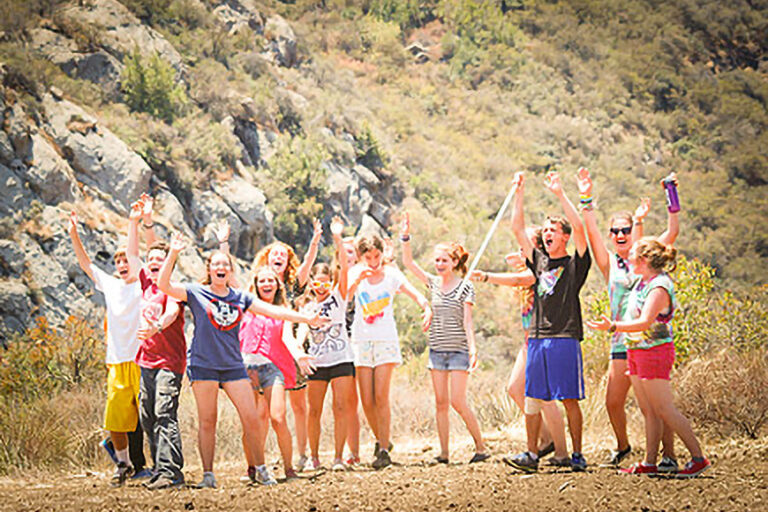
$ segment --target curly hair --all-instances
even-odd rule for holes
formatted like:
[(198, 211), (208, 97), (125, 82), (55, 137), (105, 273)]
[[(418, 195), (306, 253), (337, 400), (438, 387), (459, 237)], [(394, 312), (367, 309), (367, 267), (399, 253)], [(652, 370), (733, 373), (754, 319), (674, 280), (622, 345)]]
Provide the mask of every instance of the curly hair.
[(650, 268), (659, 272), (672, 272), (676, 267), (676, 259), (677, 251), (673, 246), (664, 244), (652, 237), (644, 237), (635, 244), (633, 248), (635, 252), (636, 257), (645, 259)]
[(252, 266), (253, 270), (261, 267), (268, 266), (269, 253), (276, 247), (281, 246), (287, 251), (288, 257), (286, 268), (282, 276), (277, 276), (282, 280), (284, 284), (289, 286), (293, 284), (297, 277), (297, 272), (300, 265), (300, 261), (292, 247), (280, 241), (275, 241), (264, 247), (256, 254)]

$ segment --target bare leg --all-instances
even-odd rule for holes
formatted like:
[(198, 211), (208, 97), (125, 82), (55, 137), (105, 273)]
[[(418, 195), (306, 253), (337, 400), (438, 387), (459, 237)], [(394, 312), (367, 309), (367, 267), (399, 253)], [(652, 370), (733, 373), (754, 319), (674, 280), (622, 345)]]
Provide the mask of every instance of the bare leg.
[(582, 449), (582, 438), (583, 418), (578, 399), (566, 399), (561, 401), (566, 409), (566, 413), (568, 420), (568, 425), (571, 437), (573, 450), (574, 453), (581, 453)]
[(390, 397), (390, 386), (393, 371), (396, 365), (393, 363), (381, 364), (374, 369), (374, 394), (376, 413), (378, 421), (379, 437), (378, 437), (380, 448), (385, 449), (389, 446), (390, 440), (391, 415), (389, 395)]
[(319, 380), (312, 380), (308, 382), (309, 408), (309, 419), (308, 426), (310, 451), (313, 458), (319, 458), (319, 442), (321, 431), (321, 420), (325, 396), (328, 386), (327, 382)]
[[(276, 434), (278, 444), (284, 464), (285, 471), (292, 469), (292, 437), (287, 424), (286, 417), (285, 389), (282, 384), (276, 384), (269, 387), (264, 390), (266, 401), (269, 405), (269, 415), (272, 427)], [(262, 447), (266, 445), (262, 444)]]
[[(256, 406), (257, 416), (257, 421), (252, 427), (256, 433), (257, 439), (257, 444), (263, 452), (264, 450), (268, 433), (269, 423), (269, 417), (268, 404), (264, 396), (257, 391), (254, 391), (254, 398)], [(255, 454), (250, 454), (246, 441), (245, 434), (242, 435), (242, 442), (246, 460), (251, 460), (255, 458)]]
[(379, 434), (378, 419), (376, 411), (376, 404), (374, 392), (374, 369), (370, 367), (366, 367), (356, 366), (358, 387), (360, 394), (360, 399), (368, 424), (377, 440), (379, 439)]
[(663, 456), (672, 459), (676, 460), (676, 456), (674, 444), (675, 438), (675, 434), (673, 429), (664, 422), (663, 426), (662, 439), (662, 452)]
[(249, 452), (253, 454), (250, 458), (246, 452), (246, 458), (248, 466), (256, 466), (264, 464), (264, 448), (258, 446), (258, 437), (255, 431), (247, 427), (256, 424), (258, 418), (254, 399), (250, 382), (246, 379), (242, 379), (223, 383), (222, 385), (230, 400), (237, 410), (241, 423), (244, 436), (244, 440)]
[(349, 410), (347, 422), (347, 445), (353, 457), (359, 458), (359, 446), (360, 424), (358, 409), (358, 393), (357, 389), (356, 378), (353, 376), (353, 386), (349, 395), (348, 394), (349, 405)]
[(433, 368), (430, 372), (435, 395), (436, 417), (436, 421), (440, 446), (440, 457), (448, 459), (449, 455), (449, 404), (450, 404), (448, 383), (449, 375), (448, 371), (435, 370)]
[(627, 360), (613, 359), (609, 363), (608, 378), (605, 401), (608, 414), (617, 442), (617, 451), (626, 450), (629, 446), (629, 441), (627, 431), (627, 422), (625, 406), (627, 396), (631, 383), (630, 378), (626, 375), (627, 367)]
[(645, 384), (647, 382), (632, 374), (630, 377), (637, 401), (643, 415), (644, 419), (646, 439), (646, 449), (645, 464), (650, 465), (657, 465), (659, 442), (661, 435), (661, 422), (654, 412)]
[[(335, 445), (335, 458), (340, 460), (343, 456), (343, 450), (345, 441), (348, 436), (348, 428), (349, 418), (352, 412), (352, 401), (349, 397), (354, 393), (355, 385), (353, 376), (337, 377), (331, 381), (331, 385), (333, 392), (334, 435)], [(356, 408), (356, 401), (353, 406)]]
[(477, 418), (467, 403), (466, 397), (467, 393), (467, 385), (469, 374), (467, 371), (450, 371), (450, 397), (452, 408), (461, 416), (475, 443), (475, 452), (484, 454), (486, 450)]
[[(568, 456), (568, 452), (565, 433), (565, 424), (562, 414), (555, 401), (547, 401), (542, 404), (542, 408), (541, 415), (543, 420), (541, 428), (542, 432), (548, 425), (551, 438), (555, 446), (554, 456), (561, 459)], [(543, 433), (540, 437), (543, 437)]]
[(219, 383), (214, 381), (196, 381), (192, 383), (192, 388), (196, 403), (198, 416), (198, 447), (204, 472), (211, 472), (213, 469), (213, 462), (215, 450), (215, 436), (217, 417), (217, 407), (218, 389)]
[(527, 450), (532, 453), (536, 454), (538, 449), (538, 440), (542, 421), (541, 414), (537, 413), (538, 414), (525, 414), (525, 422), (527, 438)]
[[(527, 357), (527, 348), (524, 343), (517, 356), (507, 384), (507, 393), (521, 410), (525, 414), (524, 406), (525, 398), (525, 369)], [(544, 411), (543, 423), (540, 426), (540, 436), (538, 449), (543, 448), (551, 442), (555, 442), (557, 452), (558, 446), (556, 436), (550, 432), (557, 429), (557, 425), (561, 425), (562, 436), (561, 437), (564, 441), (564, 423), (559, 410), (556, 406), (550, 409), (549, 415)], [(554, 426), (550, 426), (548, 422), (550, 416), (557, 421)], [(567, 449), (563, 443), (563, 453), (567, 456)]]
[(298, 451), (300, 456), (306, 454), (307, 440), (307, 388), (303, 388), (289, 392), (290, 402), (294, 417), (296, 438)]
[[(655, 412), (670, 428), (675, 433), (679, 436), (689, 451), (692, 457), (703, 457), (702, 450), (698, 440), (693, 431), (688, 420), (681, 414), (674, 404), (674, 399), (669, 380), (659, 379), (644, 380), (645, 389), (647, 390), (647, 396)], [(661, 431), (658, 436), (661, 437)]]

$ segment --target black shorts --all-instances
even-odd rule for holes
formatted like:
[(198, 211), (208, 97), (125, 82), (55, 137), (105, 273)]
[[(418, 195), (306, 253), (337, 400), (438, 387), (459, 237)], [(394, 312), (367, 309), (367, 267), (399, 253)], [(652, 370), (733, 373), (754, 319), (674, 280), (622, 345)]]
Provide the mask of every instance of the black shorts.
[(322, 381), (329, 382), (335, 378), (349, 376), (355, 377), (355, 368), (353, 362), (345, 362), (329, 367), (318, 367), (313, 374), (308, 376), (308, 380), (313, 381)]

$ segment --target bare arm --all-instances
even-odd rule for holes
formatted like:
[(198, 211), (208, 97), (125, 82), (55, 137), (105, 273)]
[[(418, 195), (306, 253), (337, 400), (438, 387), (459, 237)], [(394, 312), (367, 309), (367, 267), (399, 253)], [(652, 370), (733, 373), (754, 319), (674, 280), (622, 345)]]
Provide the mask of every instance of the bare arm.
[(335, 216), (331, 222), (331, 231), (339, 263), (339, 277), (338, 288), (342, 299), (346, 300), (348, 296), (348, 277), (349, 265), (346, 251), (343, 245), (342, 233), (343, 231), (343, 223), (339, 217)]
[(583, 256), (587, 250), (587, 242), (584, 227), (576, 209), (564, 192), (561, 185), (558, 172), (552, 171), (547, 174), (546, 180), (547, 188), (556, 195), (561, 204), (565, 215), (572, 227), (572, 233), (571, 238), (573, 239), (578, 255)]
[(168, 254), (159, 272), (157, 287), (164, 293), (180, 302), (187, 302), (187, 292), (185, 287), (179, 283), (172, 283), (170, 280), (174, 265), (179, 254), (187, 245), (181, 233), (175, 232), (172, 236)]
[(588, 327), (598, 330), (609, 330), (614, 324), (617, 332), (641, 332), (647, 330), (654, 322), (661, 312), (667, 310), (670, 305), (670, 300), (668, 292), (662, 288), (656, 288), (650, 292), (644, 306), (639, 318), (632, 320), (614, 322), (607, 316), (603, 315), (600, 321), (587, 321)]
[(152, 245), (156, 240), (156, 236), (154, 230), (154, 223), (152, 215), (153, 211), (153, 199), (148, 193), (143, 193), (140, 198), (144, 205), (142, 219), (142, 226), (144, 230), (145, 241), (148, 247)]
[(473, 303), (464, 302), (464, 313), (463, 317), (464, 323), (464, 327), (467, 338), (470, 361), (470, 365), (469, 372), (474, 371), (478, 365), (477, 350), (476, 345), (473, 324), (472, 309)]
[(513, 183), (517, 188), (513, 202), (512, 217), (512, 229), (516, 239), (524, 255), (527, 260), (533, 261), (533, 247), (530, 241), (526, 235), (523, 208), (524, 184), (524, 174), (521, 172), (516, 172)]
[(74, 211), (70, 213), (68, 231), (73, 243), (74, 251), (80, 267), (92, 281), (95, 281), (91, 268), (91, 261), (84, 248), (78, 233), (77, 228), (78, 219)]
[(316, 368), (313, 362), (315, 358), (305, 353), (302, 347), (305, 340), (311, 331), (307, 324), (301, 324), (298, 328), (297, 337), (293, 336), (292, 324), (285, 321), (283, 331), (283, 339), (286, 346), (291, 353), (294, 359), (300, 368), (305, 374), (309, 375), (313, 374)]
[[(679, 212), (668, 212), (667, 230), (658, 237), (658, 241), (666, 245), (673, 245), (679, 234)], [(669, 176), (674, 179), (675, 184), (678, 188), (678, 194), (679, 192), (679, 182), (674, 172)], [(663, 180), (662, 185), (663, 187)]]
[(309, 278), (311, 268), (317, 257), (319, 244), (322, 233), (322, 227), (319, 220), (315, 219), (313, 222), (314, 229), (312, 238), (307, 252), (297, 272), (297, 279), (300, 287), (305, 286)]
[(306, 323), (313, 327), (320, 327), (329, 323), (330, 319), (320, 317), (319, 314), (310, 315), (298, 312), (286, 307), (278, 306), (265, 302), (257, 298), (248, 309), (251, 313), (258, 315), (262, 315), (290, 322), (299, 323)]
[(174, 300), (168, 300), (166, 304), (166, 308), (164, 313), (156, 323), (150, 324), (143, 328), (140, 328), (137, 335), (140, 340), (145, 340), (166, 329), (175, 321), (180, 311), (179, 303)]
[(429, 275), (413, 260), (410, 242), (410, 225), (409, 214), (405, 211), (401, 228), (401, 242), (403, 262), (404, 266), (413, 273), (418, 280), (428, 286), (429, 284)]
[[(593, 202), (582, 206), (582, 214), (586, 228), (586, 232), (595, 262), (603, 275), (607, 283), (609, 278), (610, 268), (610, 262), (609, 255), (602, 238), (600, 234), (593, 208)], [(593, 184), (589, 172), (586, 168), (579, 168), (577, 175), (577, 180), (580, 196), (585, 197), (592, 198), (592, 190)]]
[(426, 332), (429, 328), (432, 318), (432, 311), (429, 303), (425, 297), (409, 282), (406, 279), (401, 285), (398, 291), (403, 292), (417, 303), (423, 309), (422, 324), (422, 330)]
[(632, 230), (630, 243), (632, 244), (644, 237), (644, 220), (649, 212), (651, 203), (650, 198), (642, 198), (640, 204), (636, 209), (633, 215), (632, 222)]
[(127, 245), (126, 253), (128, 264), (129, 277), (132, 278), (138, 275), (141, 267), (141, 261), (139, 253), (138, 232), (138, 225), (141, 218), (144, 205), (140, 198), (139, 200), (131, 204), (131, 209), (129, 215), (129, 223)]
[(527, 269), (525, 271), (510, 273), (512, 272), (502, 273), (495, 273), (478, 270), (474, 271), (470, 277), (471, 280), (477, 282), (487, 282), (492, 284), (516, 287), (519, 286), (532, 286), (536, 281), (535, 277), (531, 271)]
[(355, 280), (350, 284), (347, 292), (347, 296), (351, 297), (355, 294), (356, 289), (362, 281), (373, 275), (373, 271), (367, 268), (358, 273)]

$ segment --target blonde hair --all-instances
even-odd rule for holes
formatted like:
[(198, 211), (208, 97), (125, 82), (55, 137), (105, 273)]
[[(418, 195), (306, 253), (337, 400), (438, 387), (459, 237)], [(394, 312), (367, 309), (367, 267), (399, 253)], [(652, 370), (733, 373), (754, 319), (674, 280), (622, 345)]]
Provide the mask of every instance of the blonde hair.
[(269, 254), (273, 248), (280, 246), (285, 249), (288, 255), (286, 268), (282, 276), (277, 276), (287, 285), (292, 285), (296, 279), (296, 275), (300, 264), (300, 262), (292, 247), (280, 241), (275, 241), (261, 249), (256, 255), (251, 268), (254, 270), (268, 265)]
[(271, 303), (275, 305), (285, 306), (287, 303), (285, 297), (285, 285), (280, 278), (275, 270), (268, 266), (262, 266), (253, 270), (253, 278), (248, 290), (259, 298), (259, 299), (264, 300), (259, 292), (257, 283), (259, 274), (263, 272), (268, 272), (274, 275), (276, 279), (278, 288)]
[(383, 240), (379, 235), (375, 234), (370, 234), (359, 237), (357, 241), (356, 246), (359, 257), (361, 257), (366, 253), (375, 249), (380, 251), (383, 255), (384, 249), (384, 244)]
[(672, 272), (676, 267), (676, 260), (677, 250), (671, 245), (668, 246), (651, 237), (645, 237), (638, 241), (634, 247), (636, 257), (646, 259), (648, 266), (654, 270), (661, 272)]
[(452, 270), (462, 276), (466, 275), (467, 269), (467, 262), (470, 254), (459, 244), (455, 242), (444, 242), (436, 245), (434, 251), (444, 251), (452, 260), (456, 262), (453, 267)]
[[(205, 269), (205, 274), (203, 278), (200, 282), (204, 285), (211, 285), (210, 267), (213, 257), (218, 254), (222, 254), (226, 256), (230, 266), (231, 272), (234, 272), (234, 262), (231, 255), (220, 250), (216, 250), (211, 252), (206, 260)], [(226, 284), (229, 285), (229, 283)]]

